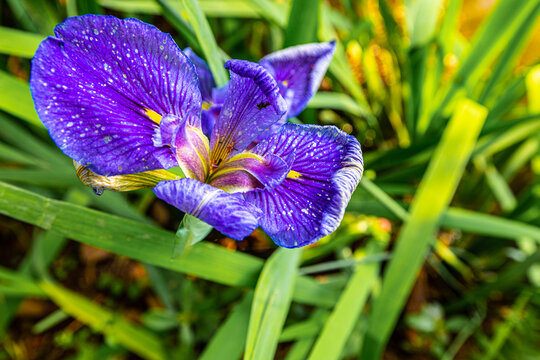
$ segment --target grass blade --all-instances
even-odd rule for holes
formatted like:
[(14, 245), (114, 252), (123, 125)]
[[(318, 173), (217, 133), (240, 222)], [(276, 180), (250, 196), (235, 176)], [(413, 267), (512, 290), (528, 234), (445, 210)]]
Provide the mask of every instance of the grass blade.
[(221, 56), (219, 56), (220, 50), (216, 42), (209, 24), (204, 14), (201, 9), (197, 0), (182, 0), (182, 3), (187, 13), (189, 19), (193, 27), (204, 55), (214, 77), (215, 82), (218, 87), (224, 86), (228, 81), (228, 76), (223, 63)]
[(540, 228), (513, 220), (503, 218), (459, 208), (450, 208), (442, 215), (441, 222), (442, 226), (455, 229), (459, 229), (463, 231), (483, 235), (497, 237), (512, 239), (516, 240), (521, 237), (529, 237), (540, 243)]
[(41, 282), (40, 287), (63, 311), (107, 336), (110, 336), (129, 350), (147, 359), (166, 359), (164, 348), (157, 337), (153, 334), (140, 327), (133, 324), (87, 299), (77, 294), (51, 282)]
[(199, 360), (230, 359), (239, 359), (243, 351), (248, 330), (249, 317), (253, 294), (249, 292), (243, 299), (233, 310), (231, 314), (214, 335), (199, 358)]
[(306, 43), (315, 42), (317, 39), (319, 12), (321, 5), (321, 0), (315, 0), (319, 3), (317, 5), (314, 0), (293, 0), (292, 3), (287, 26), (285, 30), (285, 37), (283, 47), (287, 47)]
[[(328, 320), (325, 324), (318, 338), (308, 359), (311, 360), (327, 360), (338, 359), (364, 307), (370, 292), (378, 276), (379, 264), (375, 263), (364, 263), (357, 266), (353, 274)], [(366, 257), (381, 252), (381, 245), (374, 241), (368, 245)]]
[(281, 248), (273, 253), (266, 263), (259, 278), (255, 291), (250, 318), (244, 359), (249, 360), (254, 359), (258, 360), (273, 359), (277, 346), (279, 337), (290, 306), (301, 251), (297, 249), (293, 250)]
[(28, 83), (14, 77), (3, 71), (0, 71), (0, 97), (3, 101), (0, 101), (0, 109), (29, 122), (35, 125), (42, 126), (35, 110), (33, 101), (30, 94)]
[(43, 297), (44, 293), (41, 288), (34, 283), (29, 277), (25, 275), (6, 268), (0, 267), (0, 295), (11, 297), (11, 296), (20, 297), (34, 296), (35, 297)]
[(5, 27), (0, 27), (0, 54), (4, 54), (18, 56), (26, 58), (32, 58), (39, 44), (43, 40), (43, 36), (28, 32)]
[(395, 250), (384, 276), (381, 292), (375, 302), (360, 357), (364, 359), (379, 359), (409, 293), (424, 259), (425, 254), (432, 240), (442, 214), (447, 207), (456, 188), (465, 166), (470, 156), (487, 114), (486, 109), (469, 100), (463, 100), (448, 125), (441, 141), (437, 147), (428, 169), (421, 182), (410, 211), (410, 216), (399, 236)]
[(315, 94), (308, 104), (306, 108), (329, 109), (333, 109), (338, 110), (345, 111), (349, 113), (360, 117), (364, 116), (369, 115), (369, 109), (364, 107), (347, 95), (342, 93), (328, 92), (320, 92)]
[(251, 0), (251, 3), (256, 10), (262, 17), (275, 24), (283, 28), (287, 23), (285, 15), (285, 11), (284, 6), (286, 5), (281, 5), (271, 0)]
[(438, 15), (442, 8), (443, 2), (442, 0), (405, 0), (405, 5), (406, 21), (411, 47), (415, 47), (423, 45), (429, 41), (433, 37), (439, 16)]
[[(232, 286), (251, 287), (255, 285), (257, 277), (263, 266), (263, 262), (259, 259), (246, 254), (230, 251), (210, 243), (202, 242), (194, 245), (186, 255), (178, 259), (172, 258), (175, 234), (159, 228), (60, 201), (49, 199), (5, 183), (0, 182), (0, 213), (45, 229), (52, 229), (71, 239), (100, 248), (147, 263), (180, 272), (195, 275), (201, 278)], [(337, 294), (334, 288), (320, 283), (308, 277), (298, 277), (293, 297), (298, 302), (328, 307), (334, 304)], [(78, 227), (73, 227), (74, 222)], [(207, 266), (211, 262), (213, 266)]]
[(524, 312), (531, 296), (530, 292), (522, 292), (522, 293), (512, 307), (510, 314), (502, 324), (496, 327), (495, 333), (491, 341), (488, 345), (486, 354), (479, 359), (481, 360), (492, 360), (497, 358), (506, 341), (515, 327), (518, 326), (519, 320), (525, 316)]

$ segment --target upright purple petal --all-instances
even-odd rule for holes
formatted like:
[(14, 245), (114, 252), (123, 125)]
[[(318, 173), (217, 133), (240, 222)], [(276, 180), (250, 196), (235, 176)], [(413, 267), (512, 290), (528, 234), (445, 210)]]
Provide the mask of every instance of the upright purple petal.
[(211, 225), (219, 231), (229, 237), (237, 240), (241, 240), (250, 234), (258, 225), (258, 219), (261, 213), (260, 210), (246, 202), (240, 195), (230, 194), (193, 179), (184, 178), (179, 180), (167, 181), (159, 183), (154, 189), (155, 194), (163, 200), (184, 212), (192, 215)]
[(212, 150), (211, 159), (214, 164), (220, 163), (244, 150), (257, 136), (271, 125), (279, 120), (286, 111), (286, 104), (279, 92), (276, 82), (267, 72), (264, 68), (254, 63), (238, 60), (230, 60), (224, 65), (231, 71), (231, 80), (228, 84), (226, 98), (212, 132), (210, 145)]
[(191, 60), (194, 65), (196, 69), (199, 80), (199, 86), (201, 93), (203, 101), (208, 103), (212, 102), (212, 90), (216, 85), (212, 74), (209, 67), (206, 62), (196, 55), (191, 48), (185, 48), (183, 52)]
[(322, 127), (306, 125), (286, 124), (278, 133), (263, 141), (254, 148), (253, 152), (261, 154), (274, 154), (284, 158), (292, 158), (292, 167), (286, 179), (272, 190), (255, 190), (244, 194), (245, 199), (264, 211), (259, 224), (263, 229), (279, 246), (290, 248), (308, 245), (333, 232), (340, 223), (349, 200), (362, 175), (363, 163), (360, 145), (356, 139), (331, 126)]
[(335, 41), (327, 43), (320, 43), (306, 44), (292, 47), (279, 51), (270, 54), (261, 59), (260, 64), (269, 70), (279, 84), (281, 93), (287, 102), (288, 108), (287, 118), (296, 116), (304, 109), (311, 98), (316, 92), (331, 61), (335, 48)]
[(109, 16), (87, 15), (69, 18), (55, 28), (55, 36), (46, 38), (40, 45), (33, 60), (30, 85), (37, 112), (56, 143), (64, 153), (99, 175), (111, 175), (126, 174), (176, 166), (174, 155), (167, 146), (154, 146), (153, 138), (162, 116), (170, 114), (186, 120), (195, 125), (200, 123), (201, 98), (194, 66), (175, 44), (171, 37), (152, 26), (135, 19), (122, 20)]

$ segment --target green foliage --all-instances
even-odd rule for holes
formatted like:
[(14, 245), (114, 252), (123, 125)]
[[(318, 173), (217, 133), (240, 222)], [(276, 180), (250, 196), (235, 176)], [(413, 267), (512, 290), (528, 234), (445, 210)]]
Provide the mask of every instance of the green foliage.
[[(462, 12), (471, 11), (469, 1), (381, 0), (343, 1), (205, 0), (69, 0), (64, 2), (7, 0), (0, 16), (0, 234), (4, 235), (0, 259), (0, 359), (19, 356), (25, 343), (17, 324), (23, 320), (29, 336), (46, 336), (53, 345), (76, 358), (130, 358), (130, 352), (143, 358), (222, 359), (368, 359), (416, 357), (494, 359), (539, 358), (540, 314), (540, 66), (537, 59), (524, 63), (523, 53), (538, 47), (539, 2), (534, 0), (498, 0), (470, 39), (463, 35)], [(229, 244), (206, 224), (157, 203), (151, 190), (124, 194), (108, 192), (98, 198), (76, 178), (71, 161), (52, 143), (35, 112), (28, 84), (30, 60), (42, 39), (65, 17), (89, 12), (139, 18), (171, 33), (180, 47), (189, 46), (208, 62), (219, 86), (229, 79), (223, 65), (229, 57), (256, 61), (270, 51), (307, 42), (336, 40), (336, 52), (320, 91), (296, 121), (338, 126), (357, 137), (363, 146), (366, 173), (352, 198), (340, 228), (315, 246), (299, 250), (275, 249), (260, 232), (231, 251), (223, 246)], [(17, 309), (27, 303), (50, 301), (55, 305), (29, 325)], [(123, 270), (111, 275), (108, 270), (126, 263), (143, 274), (134, 279)], [(108, 251), (95, 261), (83, 251), (89, 246)], [(84, 287), (92, 270), (98, 269), (93, 285)], [(72, 318), (84, 328), (73, 331)]]

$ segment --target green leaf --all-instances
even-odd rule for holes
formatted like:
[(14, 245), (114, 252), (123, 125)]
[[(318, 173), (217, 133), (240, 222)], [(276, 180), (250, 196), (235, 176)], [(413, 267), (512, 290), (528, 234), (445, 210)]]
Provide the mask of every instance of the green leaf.
[(255, 9), (262, 17), (279, 26), (283, 28), (287, 23), (285, 12), (285, 4), (279, 4), (274, 1), (270, 0), (251, 0), (251, 3)]
[(57, 325), (61, 322), (65, 320), (69, 317), (64, 311), (60, 310), (56, 310), (35, 324), (32, 328), (32, 332), (35, 334), (39, 334)]
[(2, 128), (2, 132), (0, 132), (0, 138), (4, 139), (6, 143), (10, 144), (29, 154), (37, 161), (39, 166), (43, 168), (53, 168), (73, 169), (73, 161), (61, 153), (59, 150), (53, 147), (52, 141), (50, 145), (44, 142), (37, 136), (40, 130), (43, 135), (47, 132), (44, 128), (37, 129), (33, 135), (28, 129), (24, 128), (20, 122), (12, 120), (6, 115), (0, 113), (0, 128)]
[(509, 315), (505, 316), (505, 319), (503, 323), (498, 325), (492, 338), (489, 344), (486, 345), (487, 353), (478, 359), (485, 360), (492, 360), (497, 358), (500, 354), (500, 352), (516, 326), (518, 326), (519, 320), (525, 316), (525, 309), (531, 297), (531, 293), (523, 291), (517, 299), (512, 307)]
[(197, 0), (182, 0), (182, 3), (188, 15), (188, 17), (193, 27), (198, 40), (204, 55), (214, 77), (215, 82), (218, 87), (224, 86), (228, 81), (228, 76), (223, 63), (221, 56), (219, 56), (220, 50), (216, 42), (209, 24), (204, 14), (201, 9)]
[(499, 87), (507, 85), (503, 83), (518, 64), (524, 49), (528, 45), (536, 27), (535, 25), (538, 21), (540, 12), (540, 5), (528, 15), (528, 16), (521, 24), (520, 28), (514, 34), (512, 39), (508, 42), (506, 47), (492, 70), (485, 86), (479, 98), (479, 102), (485, 103), (487, 99), (495, 98), (493, 100), (497, 101), (500, 91)]
[(316, 309), (307, 320), (294, 323), (283, 329), (279, 339), (280, 342), (288, 342), (290, 341), (308, 338), (313, 338), (318, 334), (328, 318), (329, 314), (328, 310), (324, 309)]
[[(225, 18), (229, 17), (244, 18), (258, 18), (260, 17), (254, 5), (248, 0), (199, 0), (199, 5), (206, 16), (211, 17)], [(169, 9), (174, 8), (179, 11), (182, 10), (178, 0), (99, 0), (99, 3), (103, 6), (110, 9), (130, 13), (149, 14), (156, 15), (160, 14), (160, 6), (165, 7)]]
[(12, 270), (0, 267), (0, 294), (6, 296), (29, 297), (27, 296), (43, 297), (44, 293), (40, 287), (35, 284), (31, 279), (23, 274), (18, 273)]
[(29, 122), (35, 125), (42, 126), (40, 121), (34, 108), (34, 104), (30, 94), (29, 84), (3, 71), (0, 71), (0, 97), (3, 101), (0, 101), (0, 109)]
[(229, 316), (216, 332), (208, 344), (199, 358), (199, 360), (230, 359), (238, 359), (242, 354), (244, 347), (248, 330), (249, 316), (253, 297), (253, 293), (247, 293), (240, 303), (236, 305)]
[[(347, 340), (356, 324), (374, 284), (378, 277), (379, 263), (364, 263), (356, 266), (354, 273), (348, 282), (346, 287), (330, 316), (326, 322), (318, 338), (308, 359), (313, 360), (321, 359), (326, 360), (339, 359)], [(381, 251), (381, 245), (374, 240), (367, 246), (367, 257), (375, 254)]]
[(301, 250), (280, 248), (273, 253), (266, 263), (259, 277), (255, 291), (251, 312), (244, 358), (246, 360), (257, 359), (255, 360), (273, 359), (277, 346), (279, 337), (290, 306)]
[(97, 304), (77, 294), (51, 282), (43, 282), (39, 284), (42, 290), (66, 313), (74, 317), (81, 322), (106, 335), (111, 337), (126, 348), (142, 357), (146, 359), (166, 359), (165, 350), (159, 339), (153, 334), (138, 326), (127, 321), (113, 312), (103, 308)]
[(526, 83), (527, 95), (530, 113), (540, 113), (540, 65), (537, 65), (531, 69), (528, 73), (526, 77)]
[(317, 92), (312, 98), (308, 104), (306, 108), (325, 109), (333, 109), (347, 112), (353, 115), (361, 117), (366, 116), (370, 114), (369, 109), (366, 108), (347, 95), (342, 93), (330, 92)]
[[(512, 38), (522, 30), (522, 25), (530, 18), (531, 14), (540, 12), (540, 4), (534, 0), (526, 0), (518, 2), (511, 0), (500, 0), (489, 16), (482, 24), (481, 28), (477, 30), (467, 52), (460, 60), (460, 67), (456, 72), (450, 85), (438, 93), (432, 104), (435, 118), (440, 115), (452, 101), (468, 92), (472, 95), (472, 91), (480, 81), (487, 68), (507, 47)], [(441, 121), (432, 121), (431, 125), (437, 126)], [(512, 47), (517, 51), (520, 47)], [(508, 53), (506, 56), (512, 57)]]
[(391, 260), (384, 275), (381, 292), (374, 303), (360, 358), (365, 359), (379, 359), (414, 282), (416, 276), (422, 264), (429, 246), (433, 239), (442, 214), (447, 207), (453, 195), (487, 115), (487, 109), (469, 100), (462, 100), (448, 125), (439, 144), (434, 153), (427, 171), (420, 184), (412, 204), (409, 217), (401, 231)]
[(188, 214), (185, 214), (176, 234), (177, 239), (176, 240), (173, 251), (173, 257), (176, 258), (180, 257), (185, 251), (195, 244), (201, 241), (209, 234), (212, 229), (212, 226), (197, 218)]
[(434, 34), (439, 16), (439, 13), (443, 7), (443, 0), (405, 0), (405, 17), (408, 33), (410, 40), (411, 47), (416, 47), (426, 44), (434, 35)]
[(43, 36), (28, 32), (5, 27), (0, 27), (0, 54), (4, 54), (18, 56), (26, 58), (32, 58), (39, 44), (43, 40)]
[(283, 47), (288, 47), (296, 45), (314, 42), (317, 40), (318, 31), (319, 11), (321, 7), (321, 0), (293, 0), (286, 29), (285, 30), (285, 37)]
[[(233, 252), (210, 243), (202, 242), (194, 245), (185, 255), (178, 259), (173, 258), (173, 250), (176, 237), (174, 233), (153, 226), (60, 201), (49, 199), (5, 183), (0, 182), (0, 213), (45, 229), (52, 229), (71, 239), (97, 247), (147, 263), (196, 276), (230, 286), (251, 287), (255, 285), (257, 277), (263, 266), (263, 262), (258, 258), (238, 252)], [(333, 305), (337, 296), (336, 289), (307, 277), (298, 277), (294, 291), (294, 299), (299, 302), (327, 307)], [(73, 227), (74, 222), (78, 227)]]
[(457, 208), (450, 208), (442, 215), (441, 222), (441, 226), (461, 230), (467, 232), (489, 236), (505, 238), (517, 240), (521, 237), (529, 237), (540, 243), (540, 228), (535, 226), (504, 218)]

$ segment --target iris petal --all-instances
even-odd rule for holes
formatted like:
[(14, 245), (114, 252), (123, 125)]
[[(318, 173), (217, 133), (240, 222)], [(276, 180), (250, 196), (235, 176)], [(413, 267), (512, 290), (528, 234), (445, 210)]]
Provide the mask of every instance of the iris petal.
[(260, 64), (266, 68), (274, 76), (280, 87), (281, 94), (285, 99), (289, 109), (287, 115), (290, 118), (298, 115), (305, 107), (317, 90), (330, 63), (335, 49), (335, 42), (323, 43), (306, 44), (292, 47), (279, 51), (270, 54), (261, 59)]
[(163, 200), (184, 212), (192, 215), (211, 225), (219, 231), (227, 236), (237, 240), (240, 240), (249, 235), (258, 225), (258, 221), (261, 211), (248, 203), (240, 196), (236, 194), (230, 194), (193, 179), (185, 179), (161, 182), (154, 189), (155, 194)]
[(236, 155), (247, 147), (257, 136), (271, 125), (279, 120), (286, 111), (286, 104), (279, 92), (277, 84), (273, 78), (268, 74), (266, 70), (257, 64), (239, 60), (230, 60), (224, 65), (231, 71), (231, 80), (228, 84), (226, 98), (211, 135), (211, 160), (216, 164), (223, 162), (229, 157)]
[(127, 174), (177, 166), (174, 155), (168, 147), (155, 147), (152, 139), (161, 116), (171, 114), (187, 120), (195, 125), (200, 122), (201, 99), (196, 72), (190, 61), (180, 50), (169, 35), (161, 32), (152, 26), (135, 19), (120, 20), (111, 16), (86, 15), (69, 18), (55, 28), (55, 36), (46, 38), (40, 45), (32, 62), (30, 86), (38, 114), (54, 140), (64, 153), (94, 172), (103, 175)]
[(349, 200), (362, 175), (363, 169), (362, 153), (357, 140), (334, 127), (324, 127), (304, 125), (286, 124), (279, 132), (258, 144), (252, 151), (261, 154), (273, 154), (286, 158), (294, 154), (291, 170), (286, 179), (272, 190), (257, 190), (244, 193), (245, 199), (264, 211), (259, 224), (278, 245), (289, 248), (304, 246), (312, 243), (334, 231), (340, 223)]
[(208, 138), (203, 134), (201, 129), (190, 125), (185, 120), (181, 120), (176, 129), (173, 142), (173, 151), (175, 151), (177, 162), (186, 176), (204, 182), (209, 172), (209, 147)]
[(290, 165), (278, 156), (273, 154), (267, 154), (263, 156), (248, 152), (244, 152), (231, 158), (216, 171), (209, 180), (209, 184), (229, 192), (244, 192), (256, 189), (270, 189), (276, 186), (283, 181), (290, 169)]
[(199, 81), (199, 86), (201, 93), (203, 101), (209, 103), (212, 101), (212, 91), (215, 86), (215, 82), (212, 74), (209, 67), (206, 62), (199, 57), (193, 52), (191, 48), (185, 48), (183, 51), (186, 56), (191, 60), (194, 65), (196, 69)]

